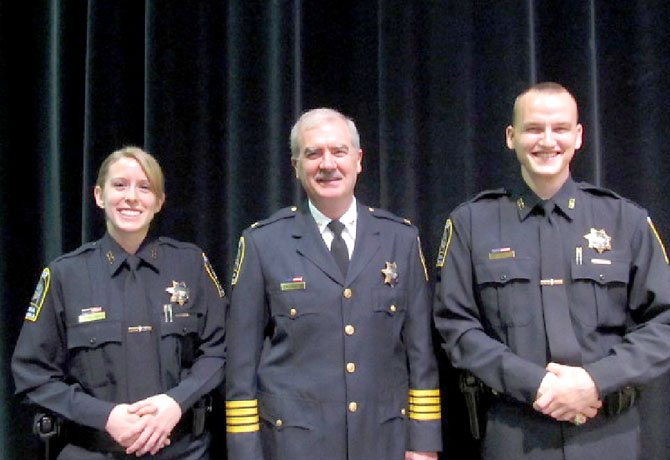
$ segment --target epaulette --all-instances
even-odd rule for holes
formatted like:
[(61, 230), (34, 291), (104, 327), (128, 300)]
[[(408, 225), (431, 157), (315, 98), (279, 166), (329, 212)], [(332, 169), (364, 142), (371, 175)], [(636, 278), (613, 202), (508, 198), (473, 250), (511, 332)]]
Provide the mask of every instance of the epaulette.
[(576, 184), (578, 188), (588, 193), (601, 196), (607, 196), (618, 199), (623, 199), (623, 197), (612, 190), (596, 186), (592, 184), (585, 182), (580, 182)]
[(60, 260), (66, 259), (77, 256), (86, 252), (91, 251), (96, 249), (98, 241), (93, 241), (84, 244), (72, 251), (61, 255), (54, 260), (54, 262), (58, 262)]
[(199, 247), (193, 243), (176, 240), (170, 237), (160, 236), (158, 240), (160, 244), (166, 244), (173, 247), (177, 248), (190, 249), (194, 249), (201, 252)]
[(290, 207), (286, 207), (279, 210), (273, 214), (268, 218), (254, 223), (249, 227), (252, 229), (256, 229), (270, 224), (283, 219), (290, 218), (294, 217), (299, 209), (295, 205)]
[(479, 193), (472, 198), (457, 205), (452, 212), (454, 212), (459, 209), (469, 204), (487, 199), (496, 199), (501, 197), (509, 195), (509, 191), (503, 188), (497, 189), (491, 189), (483, 191)]
[(367, 209), (372, 216), (379, 218), (391, 220), (400, 223), (411, 226), (412, 224), (410, 220), (405, 218), (402, 218), (384, 209), (369, 207)]
[(477, 194), (477, 195), (468, 201), (474, 202), (490, 198), (496, 198), (510, 194), (505, 188), (499, 188), (497, 189), (492, 189), (483, 191)]

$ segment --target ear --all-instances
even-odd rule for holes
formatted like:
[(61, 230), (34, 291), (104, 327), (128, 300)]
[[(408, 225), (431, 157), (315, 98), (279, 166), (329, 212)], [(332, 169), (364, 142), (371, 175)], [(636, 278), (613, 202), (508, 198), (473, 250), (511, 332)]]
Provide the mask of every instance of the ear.
[(298, 163), (296, 158), (291, 158), (291, 165), (294, 170), (296, 179), (299, 179), (299, 174), (297, 166), (297, 162)]
[(576, 127), (576, 135), (575, 146), (575, 150), (580, 149), (582, 145), (583, 135), (583, 128), (581, 124), (577, 124)]
[(94, 196), (96, 203), (96, 204), (99, 208), (104, 209), (104, 206), (103, 191), (101, 187), (96, 185), (94, 188)]
[(166, 200), (166, 196), (167, 195), (163, 194), (162, 198), (158, 200), (157, 201), (156, 210), (155, 208), (155, 213), (158, 213), (162, 208)]
[(357, 173), (360, 173), (362, 170), (362, 163), (363, 153), (364, 153), (362, 149), (359, 149), (358, 153), (357, 168)]
[(506, 140), (507, 147), (511, 150), (514, 150), (515, 146), (514, 145), (514, 129), (512, 125), (508, 125), (505, 132)]

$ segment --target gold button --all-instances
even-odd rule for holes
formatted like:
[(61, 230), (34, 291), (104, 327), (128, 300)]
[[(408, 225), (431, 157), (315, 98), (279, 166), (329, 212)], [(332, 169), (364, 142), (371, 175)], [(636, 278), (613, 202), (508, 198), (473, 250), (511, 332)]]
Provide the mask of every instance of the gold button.
[(395, 313), (397, 309), (395, 305), (390, 305), (389, 310), (391, 311), (389, 312)]
[(356, 367), (355, 364), (356, 363), (350, 362), (348, 364), (347, 362), (346, 368), (347, 372), (351, 373), (355, 372)]
[(352, 297), (352, 292), (350, 288), (345, 288), (343, 292), (343, 296), (348, 299)]
[(281, 419), (277, 419), (275, 422), (275, 426), (277, 427), (281, 427), (283, 425), (283, 421)]
[(356, 402), (350, 402), (348, 406), (349, 411), (352, 412), (356, 412), (358, 408), (358, 406)]
[(346, 325), (344, 330), (346, 335), (353, 335), (355, 331), (355, 330), (354, 326), (350, 325)]
[(402, 408), (400, 412), (402, 413), (400, 414), (404, 416), (406, 413), (406, 409), (404, 408)]
[(291, 317), (295, 317), (297, 314), (297, 310), (295, 308), (291, 308), (289, 312), (289, 313)]

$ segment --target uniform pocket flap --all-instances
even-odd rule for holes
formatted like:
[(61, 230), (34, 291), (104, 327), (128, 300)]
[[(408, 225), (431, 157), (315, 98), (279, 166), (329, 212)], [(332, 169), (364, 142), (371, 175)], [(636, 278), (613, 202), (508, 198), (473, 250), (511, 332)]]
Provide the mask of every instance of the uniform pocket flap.
[(67, 332), (67, 337), (68, 349), (85, 348), (96, 348), (106, 343), (113, 342), (122, 342), (122, 332), (120, 322), (116, 321), (103, 320), (89, 323), (77, 324), (68, 327)]
[(313, 430), (316, 426), (315, 420), (320, 410), (317, 403), (299, 399), (283, 398), (267, 395), (263, 395), (259, 397), (259, 403), (260, 417), (264, 420), (278, 429), (283, 429), (289, 427), (293, 427)]

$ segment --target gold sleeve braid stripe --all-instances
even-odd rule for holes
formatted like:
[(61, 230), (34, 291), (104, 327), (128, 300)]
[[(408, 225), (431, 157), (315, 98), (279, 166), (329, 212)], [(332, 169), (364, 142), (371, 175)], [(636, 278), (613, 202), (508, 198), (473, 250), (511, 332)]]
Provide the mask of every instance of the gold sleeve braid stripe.
[(256, 432), (260, 430), (260, 423), (258, 404), (258, 400), (238, 400), (234, 401), (226, 401), (226, 431), (229, 433), (245, 433)]
[(411, 419), (423, 421), (432, 420), (439, 420), (441, 417), (441, 411), (440, 390), (438, 389), (422, 390), (410, 389), (408, 401), (409, 403), (409, 418)]

